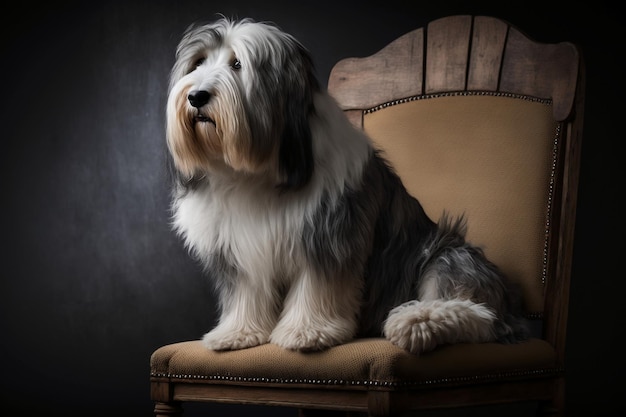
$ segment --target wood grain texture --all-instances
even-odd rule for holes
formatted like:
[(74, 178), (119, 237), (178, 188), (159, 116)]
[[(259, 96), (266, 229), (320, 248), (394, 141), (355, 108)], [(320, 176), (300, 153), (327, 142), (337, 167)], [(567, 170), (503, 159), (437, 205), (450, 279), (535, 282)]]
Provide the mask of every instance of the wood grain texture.
[(376, 54), (365, 58), (348, 58), (341, 61), (333, 67), (329, 80), (328, 88), (338, 100), (340, 105), (344, 110), (353, 109), (363, 109), (401, 97), (423, 94), (422, 78), (424, 35), (424, 30), (420, 28), (402, 36), (391, 43)]
[(463, 91), (482, 91), (529, 96), (553, 101), (555, 121), (563, 121), (572, 109), (577, 78), (579, 55), (575, 45), (567, 42), (551, 44), (535, 42), (506, 22), (492, 17), (460, 15), (443, 18), (431, 22), (426, 29), (420, 28), (401, 36), (373, 55), (362, 58), (347, 58), (338, 62), (331, 71), (328, 89), (343, 109), (367, 109), (388, 102), (416, 95)]
[(515, 28), (510, 28), (502, 65), (500, 86), (499, 91), (553, 99), (555, 121), (563, 121), (572, 109), (576, 83), (579, 57), (575, 47), (572, 43), (545, 44), (532, 41)]
[(427, 41), (425, 87), (425, 93), (432, 93), (465, 90), (472, 23), (472, 16), (453, 16), (447, 18), (439, 19), (432, 22), (427, 26)]
[(508, 30), (508, 26), (503, 21), (489, 17), (479, 16), (474, 19), (474, 26), (471, 44), (471, 51), (469, 62), (467, 88), (469, 90), (474, 90), (497, 91), (499, 86), (500, 70)]

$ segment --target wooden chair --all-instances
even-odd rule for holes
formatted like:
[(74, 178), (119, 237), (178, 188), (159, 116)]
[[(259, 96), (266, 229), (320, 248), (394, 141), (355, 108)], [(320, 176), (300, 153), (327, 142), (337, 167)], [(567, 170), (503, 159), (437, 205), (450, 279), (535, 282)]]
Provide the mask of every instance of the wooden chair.
[(570, 43), (547, 44), (535, 42), (508, 23), (493, 17), (458, 15), (436, 20), (399, 38), (371, 57), (342, 59), (332, 70), (328, 87), (354, 124), (366, 130), (395, 166), (411, 193), (420, 199), (431, 218), (438, 219), (444, 208), (454, 213), (466, 212), (469, 222), (468, 239), (482, 246), (489, 257), (523, 287), (526, 311), (536, 325), (536, 336), (527, 342), (509, 345), (491, 343), (444, 346), (417, 358), (382, 339), (361, 339), (317, 353), (291, 352), (270, 344), (239, 351), (215, 352), (205, 350), (198, 341), (187, 341), (158, 348), (151, 357), (151, 392), (156, 416), (182, 415), (182, 403), (191, 401), (297, 407), (303, 417), (318, 410), (338, 410), (346, 414), (362, 412), (370, 416), (387, 416), (410, 410), (535, 401), (542, 415), (564, 415), (564, 402), (566, 329), (579, 170), (584, 93), (584, 65), (577, 47)]

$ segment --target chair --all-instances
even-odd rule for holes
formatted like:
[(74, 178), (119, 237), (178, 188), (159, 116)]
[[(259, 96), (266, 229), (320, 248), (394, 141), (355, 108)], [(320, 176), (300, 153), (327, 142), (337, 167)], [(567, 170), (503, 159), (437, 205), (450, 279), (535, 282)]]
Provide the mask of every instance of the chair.
[(522, 402), (536, 404), (538, 415), (564, 415), (566, 330), (581, 147), (584, 94), (584, 65), (578, 48), (570, 43), (546, 44), (533, 41), (512, 25), (493, 17), (460, 15), (442, 18), (403, 35), (371, 57), (345, 59), (335, 64), (327, 86), (355, 125), (366, 130), (396, 168), (411, 193), (420, 199), (431, 218), (438, 219), (444, 208), (453, 213), (466, 213), (469, 221), (468, 239), (482, 246), (489, 257), (523, 287), (525, 308), (537, 331), (530, 341), (509, 345), (491, 343), (442, 346), (417, 358), (382, 339), (358, 339), (322, 352), (306, 353), (287, 351), (271, 344), (233, 352), (214, 352), (203, 349), (199, 341), (186, 341), (161, 347), (151, 355), (151, 397), (155, 402), (155, 416), (181, 415), (184, 401), (282, 406), (298, 408), (302, 417), (332, 410), (348, 415), (391, 416), (407, 411)]

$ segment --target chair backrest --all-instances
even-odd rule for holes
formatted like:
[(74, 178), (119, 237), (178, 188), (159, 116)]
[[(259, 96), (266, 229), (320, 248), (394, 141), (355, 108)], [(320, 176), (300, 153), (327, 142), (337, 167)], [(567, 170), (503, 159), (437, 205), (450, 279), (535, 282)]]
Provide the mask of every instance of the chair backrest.
[(543, 335), (563, 356), (571, 268), (582, 120), (584, 67), (578, 49), (571, 43), (545, 44), (535, 42), (506, 22), (492, 17), (459, 15), (440, 19), (400, 37), (374, 55), (364, 58), (347, 58), (336, 64), (330, 75), (328, 88), (353, 123), (366, 131), (383, 151), (413, 195), (418, 198), (435, 222), (445, 211), (454, 215), (466, 214), (468, 222), (468, 240), (482, 247), (489, 258), (522, 287), (527, 316), (543, 320)]

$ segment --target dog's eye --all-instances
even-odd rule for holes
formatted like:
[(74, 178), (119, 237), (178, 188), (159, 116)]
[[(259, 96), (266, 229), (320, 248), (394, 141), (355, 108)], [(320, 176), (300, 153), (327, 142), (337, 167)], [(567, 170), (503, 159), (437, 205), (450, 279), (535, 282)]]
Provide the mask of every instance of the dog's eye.
[(193, 69), (194, 67), (194, 69), (200, 66), (205, 62), (206, 58), (202, 57), (200, 58), (198, 58), (194, 63)]
[(231, 68), (234, 70), (240, 70), (241, 68), (241, 62), (238, 60), (240, 59), (234, 58), (231, 64)]

